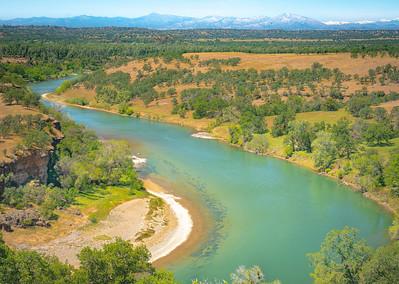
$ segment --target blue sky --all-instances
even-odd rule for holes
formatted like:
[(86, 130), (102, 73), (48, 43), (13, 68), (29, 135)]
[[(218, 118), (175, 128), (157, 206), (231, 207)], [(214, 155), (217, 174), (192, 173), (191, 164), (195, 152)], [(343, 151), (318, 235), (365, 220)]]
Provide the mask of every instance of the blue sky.
[(209, 15), (249, 17), (254, 16), (274, 16), (287, 12), (315, 18), (321, 20), (360, 20), (369, 19), (373, 20), (382, 19), (391, 19), (399, 17), (399, 0), (301, 0), (230, 0), (110, 0), (0, 0), (0, 18), (7, 19), (18, 17), (46, 16), (53, 17), (66, 17), (79, 15), (136, 17), (154, 12), (158, 13), (200, 17)]

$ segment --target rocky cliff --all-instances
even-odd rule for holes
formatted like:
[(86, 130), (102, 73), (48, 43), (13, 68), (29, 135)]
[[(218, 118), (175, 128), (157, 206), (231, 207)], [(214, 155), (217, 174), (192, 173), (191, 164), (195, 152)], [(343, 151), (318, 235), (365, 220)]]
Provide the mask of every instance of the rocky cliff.
[[(54, 153), (55, 146), (61, 141), (63, 137), (59, 122), (49, 117), (44, 117), (45, 120), (51, 123), (52, 127), (50, 133), (53, 138), (52, 144), (44, 149), (33, 149), (15, 154), (11, 160), (4, 161), (0, 161), (0, 177), (7, 177), (12, 184), (21, 185), (26, 183), (31, 180), (38, 180), (41, 182), (46, 183), (48, 178), (48, 171), (52, 156)], [(0, 193), (4, 188), (4, 178), (0, 180)]]

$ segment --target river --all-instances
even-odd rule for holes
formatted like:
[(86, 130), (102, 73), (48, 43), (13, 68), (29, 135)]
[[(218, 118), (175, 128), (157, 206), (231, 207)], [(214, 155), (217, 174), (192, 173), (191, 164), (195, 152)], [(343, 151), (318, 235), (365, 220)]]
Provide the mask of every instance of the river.
[[(333, 229), (340, 229), (347, 225), (358, 228), (362, 237), (372, 246), (377, 246), (388, 242), (387, 229), (392, 221), (391, 216), (379, 206), (335, 181), (281, 160), (254, 155), (215, 141), (193, 138), (189, 129), (167, 124), (125, 117), (97, 111), (64, 106), (60, 109), (72, 119), (95, 131), (100, 137), (126, 139), (132, 143), (133, 151), (148, 159), (145, 174), (164, 182), (176, 194), (198, 204), (210, 218), (210, 228), (200, 246), (193, 252), (169, 264), (166, 268), (174, 272), (178, 280), (189, 284), (191, 279), (228, 279), (229, 275), (240, 265), (250, 266), (259, 265), (263, 270), (268, 280), (279, 279), (284, 283), (311, 283), (309, 275), (311, 269), (306, 254), (318, 250), (326, 233)], [(58, 80), (32, 85), (32, 89), (40, 93), (50, 92), (62, 81)]]

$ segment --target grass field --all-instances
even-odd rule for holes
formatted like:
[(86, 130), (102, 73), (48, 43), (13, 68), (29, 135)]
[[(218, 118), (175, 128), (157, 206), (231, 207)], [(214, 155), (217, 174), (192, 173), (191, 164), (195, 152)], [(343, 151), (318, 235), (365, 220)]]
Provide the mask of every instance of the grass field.
[(236, 70), (253, 68), (257, 70), (272, 69), (280, 69), (284, 67), (291, 69), (304, 69), (310, 67), (314, 62), (318, 62), (331, 69), (338, 68), (345, 73), (352, 74), (367, 75), (369, 69), (388, 64), (399, 66), (399, 58), (383, 57), (378, 56), (374, 57), (367, 56), (367, 57), (352, 58), (349, 53), (314, 54), (255, 54), (235, 52), (211, 52), (207, 53), (188, 53), (184, 54), (185, 57), (190, 58), (194, 55), (199, 55), (199, 61), (214, 59), (227, 59), (237, 57), (241, 58), (241, 62), (236, 66), (225, 66), (222, 68)]
[(82, 193), (76, 198), (76, 202), (74, 207), (80, 210), (82, 214), (88, 217), (90, 221), (95, 223), (104, 219), (108, 216), (110, 211), (117, 206), (129, 200), (136, 198), (142, 198), (148, 195), (145, 191), (136, 191), (132, 193), (128, 188), (122, 187), (108, 187), (104, 189), (98, 189), (91, 193)]

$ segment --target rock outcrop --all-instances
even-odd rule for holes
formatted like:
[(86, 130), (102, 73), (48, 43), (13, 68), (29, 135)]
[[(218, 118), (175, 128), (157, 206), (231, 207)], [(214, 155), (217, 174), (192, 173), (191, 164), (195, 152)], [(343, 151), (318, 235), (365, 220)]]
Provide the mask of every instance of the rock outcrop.
[(12, 227), (23, 228), (32, 226), (36, 226), (49, 227), (50, 223), (41, 217), (40, 213), (34, 208), (28, 208), (30, 209), (18, 210), (11, 210), (6, 213), (0, 214), (0, 230), (8, 231), (8, 232), (12, 231)]
[(8, 177), (10, 182), (18, 186), (26, 183), (31, 180), (38, 180), (41, 182), (46, 183), (48, 178), (48, 172), (52, 156), (54, 153), (55, 146), (62, 140), (63, 136), (59, 122), (49, 117), (43, 117), (46, 121), (51, 123), (52, 126), (49, 133), (53, 139), (52, 143), (43, 149), (33, 149), (15, 154), (13, 158), (9, 161), (0, 161), (0, 178), (0, 189), (0, 194), (4, 188), (4, 177)]

